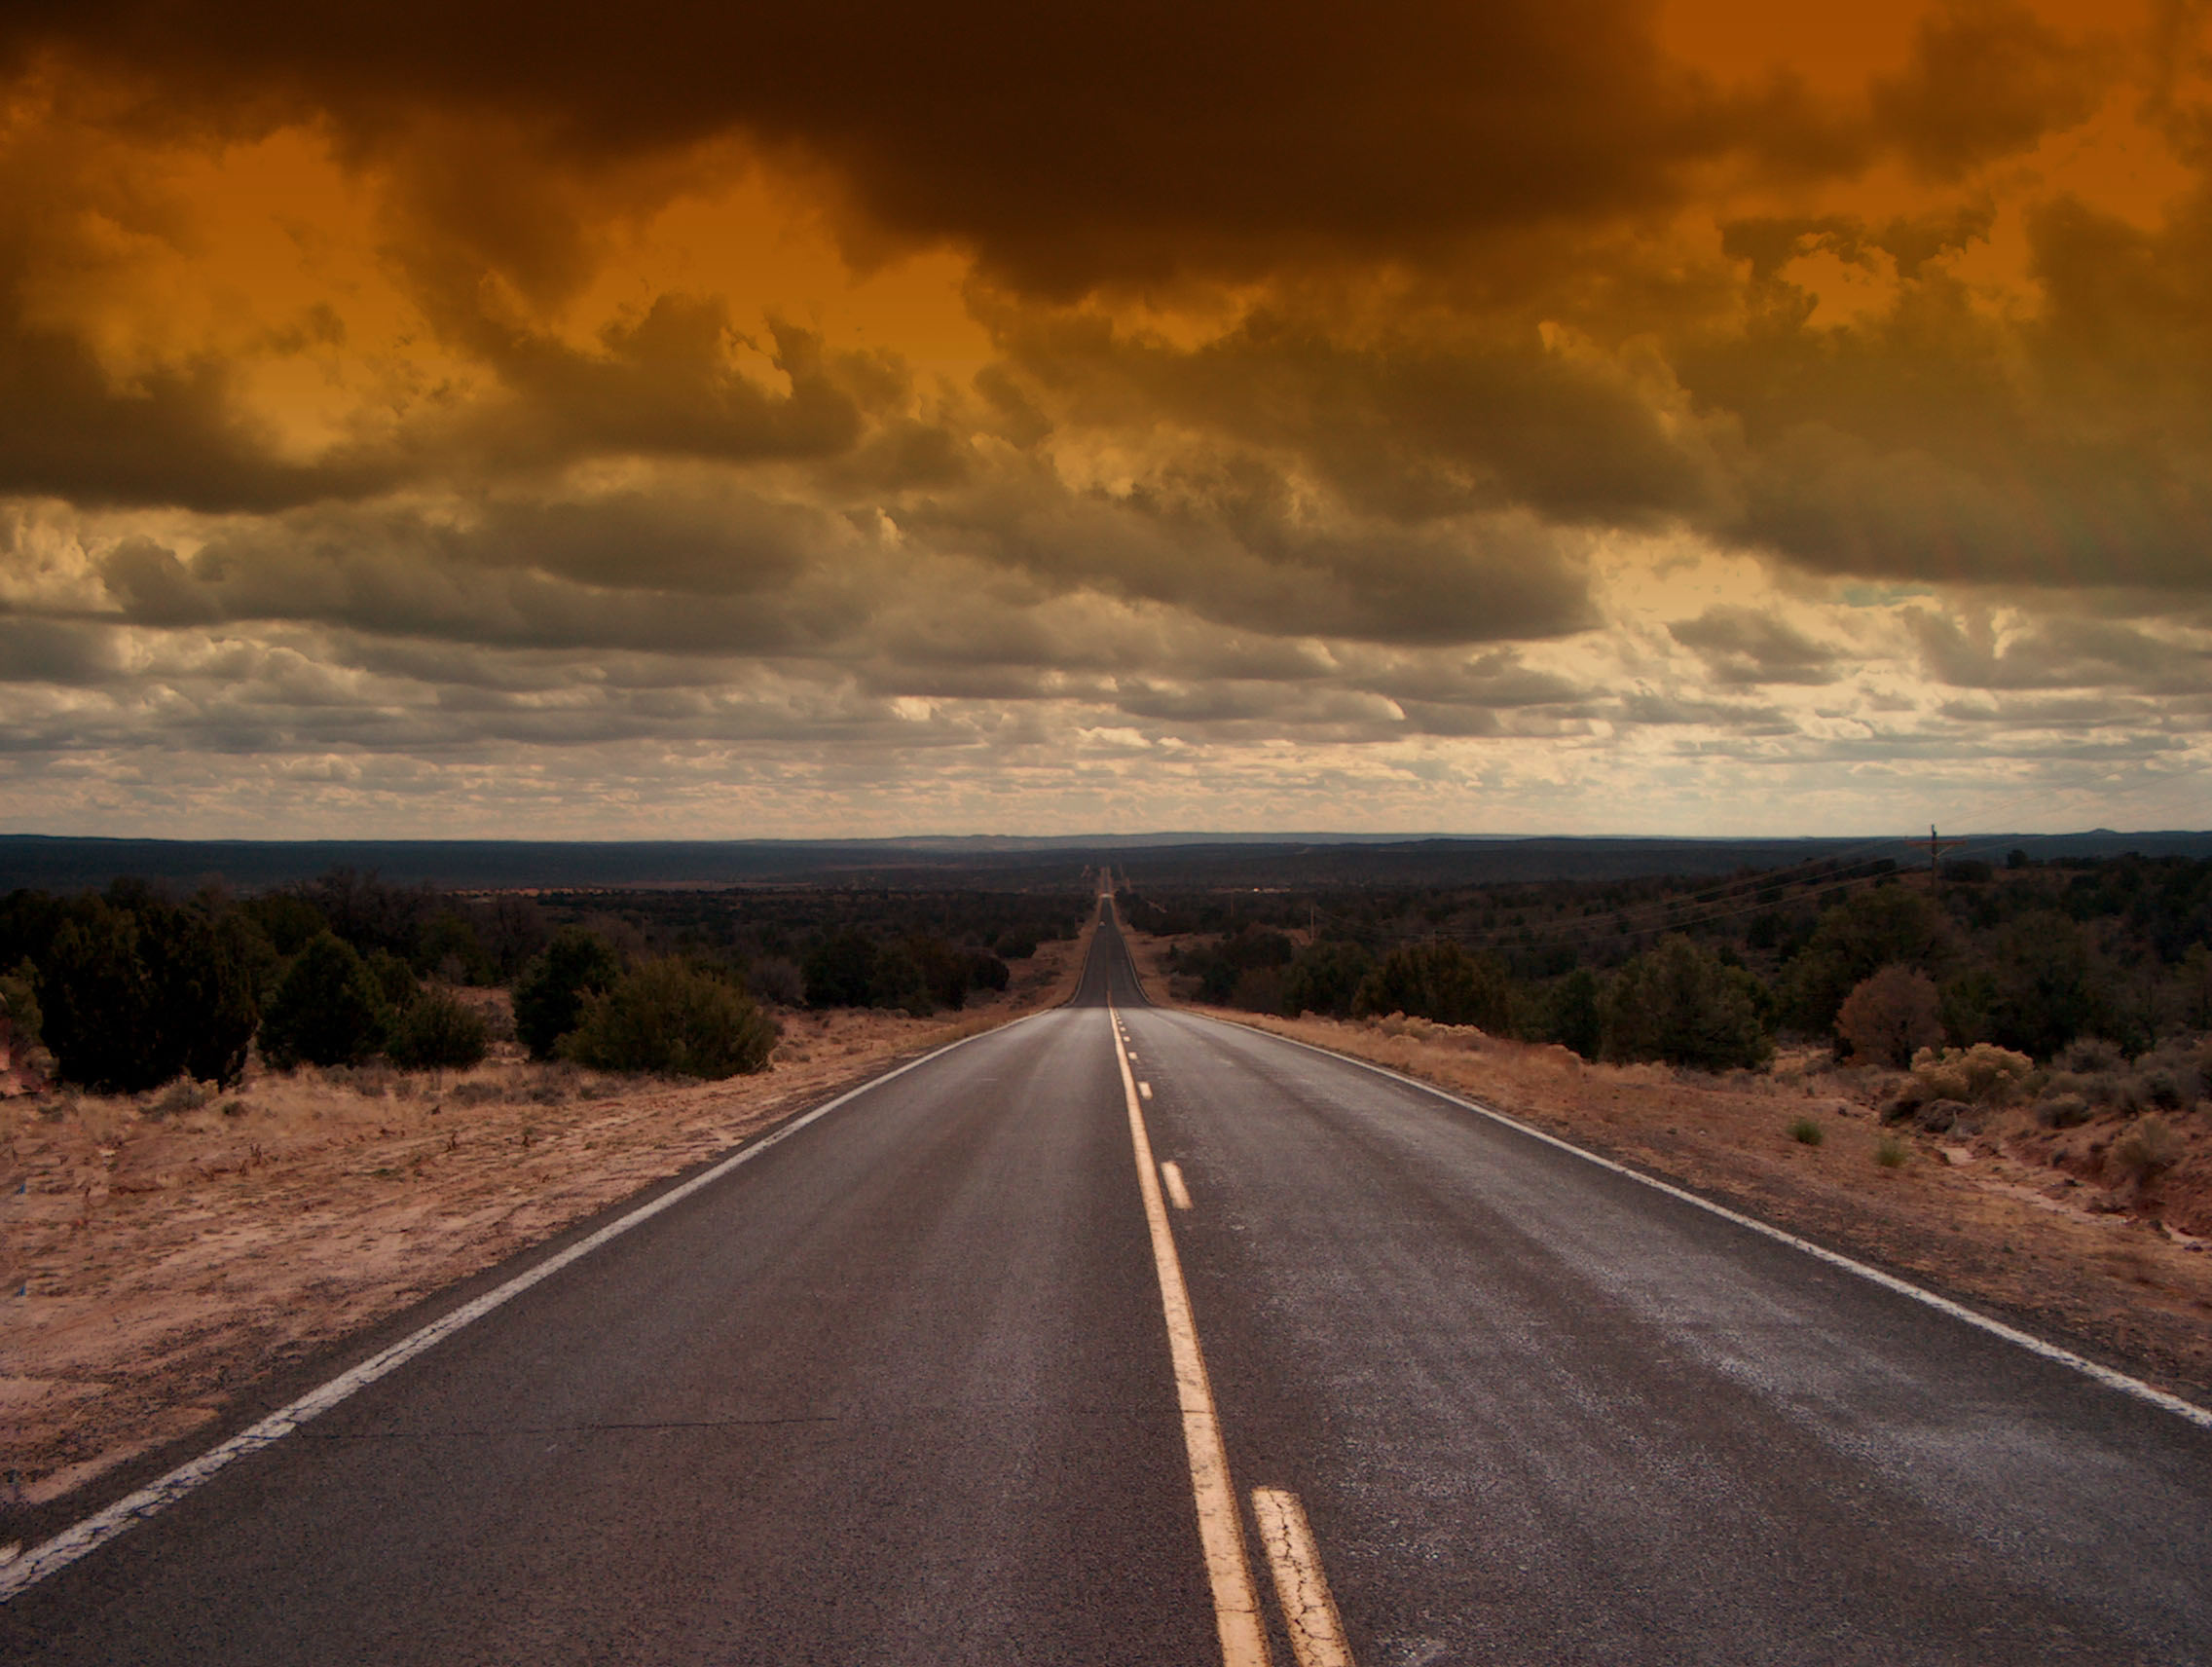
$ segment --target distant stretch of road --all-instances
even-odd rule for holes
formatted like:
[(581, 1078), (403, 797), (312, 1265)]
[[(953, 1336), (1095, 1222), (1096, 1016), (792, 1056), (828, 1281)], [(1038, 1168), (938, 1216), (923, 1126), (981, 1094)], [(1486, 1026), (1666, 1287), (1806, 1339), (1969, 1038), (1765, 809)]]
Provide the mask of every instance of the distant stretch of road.
[(866, 1091), (529, 1288), (0, 1605), (0, 1659), (48, 1663), (824, 1663), (1330, 1664), (2212, 1661), (2212, 1433), (2183, 1417), (1412, 1084), (1248, 1030), (1147, 1006), (1109, 918), (1073, 1005), (974, 1039)]

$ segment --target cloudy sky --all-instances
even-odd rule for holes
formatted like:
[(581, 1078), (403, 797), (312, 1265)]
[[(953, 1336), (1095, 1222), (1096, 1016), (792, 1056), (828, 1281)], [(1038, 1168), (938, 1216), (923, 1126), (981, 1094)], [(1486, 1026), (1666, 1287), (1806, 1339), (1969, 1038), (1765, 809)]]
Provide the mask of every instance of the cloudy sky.
[(678, 24), (601, 5), (17, 0), (0, 18), (0, 826), (15, 832), (203, 835), (719, 836), (1162, 829), (1836, 834), (2212, 825), (2212, 16), (2202, 4), (1467, 2), (732, 7)]

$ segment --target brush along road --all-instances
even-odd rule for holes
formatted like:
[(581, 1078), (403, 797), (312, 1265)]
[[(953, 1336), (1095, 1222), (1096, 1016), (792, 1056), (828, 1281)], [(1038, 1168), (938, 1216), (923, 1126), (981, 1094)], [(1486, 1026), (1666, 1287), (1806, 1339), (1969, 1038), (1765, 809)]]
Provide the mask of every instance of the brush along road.
[(2198, 1661), (2212, 1655), (2212, 1431), (2188, 1415), (1390, 1076), (1236, 1027), (1146, 1007), (1112, 925), (1101, 927), (1075, 1004), (951, 1048), (833, 1108), (220, 1465), (193, 1470), (144, 1519), (0, 1562), (0, 1657), (45, 1662), (1204, 1663)]

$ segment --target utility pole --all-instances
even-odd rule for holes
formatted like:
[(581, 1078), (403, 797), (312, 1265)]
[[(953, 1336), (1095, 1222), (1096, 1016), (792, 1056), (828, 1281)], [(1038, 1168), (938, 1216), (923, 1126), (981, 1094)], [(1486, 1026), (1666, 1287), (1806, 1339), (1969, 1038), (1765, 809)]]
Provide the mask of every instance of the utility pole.
[(1939, 855), (1941, 850), (1956, 847), (1969, 843), (1964, 839), (1943, 840), (1939, 838), (1936, 826), (1932, 823), (1929, 837), (1925, 840), (1906, 840), (1907, 845), (1928, 847), (1930, 854), (1931, 893), (1935, 893), (1939, 887)]

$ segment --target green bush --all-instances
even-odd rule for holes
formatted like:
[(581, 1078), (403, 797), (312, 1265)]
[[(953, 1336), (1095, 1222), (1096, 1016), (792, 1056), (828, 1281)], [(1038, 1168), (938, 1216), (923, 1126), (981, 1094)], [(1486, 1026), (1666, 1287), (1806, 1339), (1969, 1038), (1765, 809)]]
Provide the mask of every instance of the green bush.
[(19, 1058), (43, 1042), (41, 1010), (36, 998), (36, 969), (26, 957), (12, 974), (0, 975), (0, 1002), (11, 1025), (13, 1043)]
[(1565, 1046), (1585, 1059), (1598, 1058), (1603, 1049), (1602, 986), (1596, 976), (1588, 969), (1578, 967), (1557, 981), (1546, 994), (1542, 1012), (1543, 1039)]
[(326, 930), (312, 938), (283, 976), (261, 1025), (263, 1057), (278, 1069), (292, 1069), (304, 1061), (322, 1066), (357, 1064), (381, 1048), (389, 1030), (390, 1016), (381, 984), (351, 945)]
[(234, 934), (199, 912), (164, 905), (140, 888), (118, 887), (107, 901), (86, 898), (71, 906), (47, 949), (41, 972), (42, 1032), (63, 1078), (105, 1092), (137, 1093), (160, 1086), (181, 1074), (229, 1084), (240, 1074), (258, 1018), (251, 974)]
[(1884, 884), (1853, 897), (1825, 912), (1788, 971), (1788, 1015), (1810, 1035), (1828, 1034), (1846, 998), (1854, 988), (1891, 963), (1935, 974), (1943, 970), (1954, 956), (1951, 928), (1941, 909), (1923, 894), (1895, 884)]
[(392, 1016), (402, 1015), (411, 1008), (421, 993), (421, 984), (412, 968), (405, 960), (385, 948), (372, 948), (363, 960), (381, 992), (386, 1006)]
[(403, 1069), (467, 1069), (482, 1061), (488, 1050), (488, 1030), (483, 1018), (446, 989), (434, 987), (420, 994), (396, 1023), (387, 1050), (391, 1062)]
[[(803, 971), (807, 1004), (815, 1008), (868, 1006), (877, 954), (872, 941), (858, 931), (846, 930), (828, 938), (807, 956)], [(1034, 952), (1034, 939), (1028, 947)]]
[(1299, 951), (1284, 976), (1281, 993), (1281, 1011), (1289, 1018), (1308, 1012), (1341, 1018), (1350, 1014), (1362, 984), (1374, 970), (1373, 958), (1358, 944), (1346, 941), (1317, 942)]
[(598, 1069), (718, 1079), (763, 1069), (780, 1033), (743, 989), (674, 957), (645, 962), (622, 976), (608, 991), (585, 996), (582, 1021), (560, 1045), (564, 1055)]
[(1492, 955), (1471, 955), (1450, 940), (1405, 946), (1390, 953), (1360, 986), (1354, 1010), (1362, 1016), (1399, 1013), (1454, 1025), (1470, 1024), (1493, 1033), (1506, 1034), (1512, 1031), (1513, 996), (1511, 978), (1504, 964)]
[(1825, 1142), (1825, 1130), (1817, 1120), (1805, 1115), (1792, 1121), (1788, 1131), (1791, 1141), (1816, 1148)]
[(584, 928), (566, 928), (527, 966), (514, 990), (515, 1034), (536, 1060), (552, 1059), (561, 1038), (577, 1027), (587, 996), (610, 989), (621, 974), (620, 963), (611, 945), (601, 936)]
[(1743, 969), (1726, 967), (1710, 950), (1682, 936), (1670, 936), (1650, 951), (1626, 963), (1608, 983), (1602, 1002), (1603, 1051), (1607, 1058), (1622, 1061), (1655, 1060), (1708, 1069), (1762, 1066), (1772, 1057), (1773, 1044), (1759, 1019), (1754, 978)]

